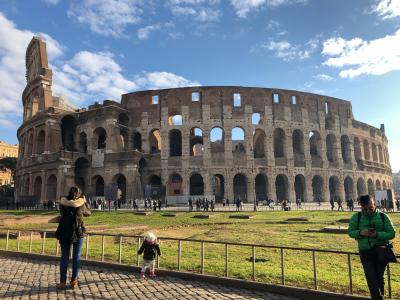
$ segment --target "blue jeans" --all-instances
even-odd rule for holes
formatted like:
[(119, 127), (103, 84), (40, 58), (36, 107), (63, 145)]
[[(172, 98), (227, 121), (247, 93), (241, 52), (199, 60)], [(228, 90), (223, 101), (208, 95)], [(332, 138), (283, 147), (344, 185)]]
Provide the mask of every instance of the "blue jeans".
[(85, 239), (81, 238), (77, 243), (69, 244), (59, 244), (61, 245), (61, 249), (60, 272), (60, 282), (66, 282), (67, 276), (67, 272), (70, 254), (71, 244), (73, 249), (72, 258), (72, 273), (71, 280), (76, 280), (80, 269), (80, 259), (83, 241)]

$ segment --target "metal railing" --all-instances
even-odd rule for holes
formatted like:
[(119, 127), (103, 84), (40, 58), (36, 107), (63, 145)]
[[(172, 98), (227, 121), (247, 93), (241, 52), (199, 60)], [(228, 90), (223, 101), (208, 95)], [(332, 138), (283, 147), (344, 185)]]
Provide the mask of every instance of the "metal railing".
[[(183, 243), (192, 243), (197, 244), (199, 248), (198, 259), (200, 263), (200, 267), (198, 273), (192, 269), (188, 272), (221, 276), (228, 278), (236, 278), (229, 274), (233, 271), (231, 257), (238, 253), (231, 251), (233, 247), (239, 247), (241, 254), (243, 249), (250, 249), (251, 256), (249, 260), (251, 265), (250, 274), (249, 278), (253, 281), (261, 281), (257, 276), (257, 252), (267, 249), (275, 251), (279, 258), (279, 270), (280, 276), (278, 284), (287, 285), (288, 274), (287, 276), (289, 254), (298, 251), (305, 252), (311, 254), (312, 268), (312, 288), (315, 290), (326, 290), (332, 292), (336, 290), (320, 288), (319, 283), (323, 281), (318, 275), (324, 272), (318, 264), (317, 255), (326, 254), (331, 254), (338, 255), (344, 258), (347, 275), (347, 287), (344, 294), (354, 294), (354, 267), (352, 263), (352, 258), (358, 257), (358, 253), (354, 252), (316, 249), (295, 247), (285, 247), (269, 245), (225, 242), (190, 239), (184, 239), (163, 237), (158, 239), (160, 246), (169, 243), (176, 243), (176, 249), (169, 251), (173, 251), (169, 269), (182, 271)], [(103, 234), (98, 233), (89, 233), (86, 237), (82, 254), (82, 259), (87, 260), (98, 260), (104, 262), (106, 259), (107, 245), (106, 238), (113, 238), (112, 244), (117, 247), (107, 253), (112, 256), (110, 260), (119, 264), (123, 264), (124, 241), (131, 240), (131, 246), (130, 244), (127, 251), (131, 259), (130, 263), (137, 266), (140, 266), (140, 257), (137, 251), (140, 247), (143, 237), (135, 235)], [(59, 245), (54, 236), (54, 232), (38, 230), (25, 230), (3, 229), (0, 232), (0, 249), (11, 251), (42, 254), (59, 255)], [(222, 275), (215, 272), (206, 272), (206, 245), (217, 245), (222, 247), (221, 255), (217, 258), (222, 264), (223, 271)], [(392, 285), (391, 268), (389, 264), (386, 271), (387, 279), (387, 296), (392, 299)], [(164, 255), (156, 258), (156, 265), (159, 269), (161, 260)], [(296, 281), (296, 287), (305, 288), (306, 284)], [(93, 252), (95, 247), (100, 248), (100, 252), (95, 255)], [(25, 251), (20, 246), (24, 241)], [(46, 251), (46, 249), (50, 244), (51, 251)], [(175, 263), (175, 267), (171, 267), (171, 261)], [(48, 243), (50, 238), (55, 241)], [(35, 238), (35, 234), (40, 236), (40, 238)], [(400, 260), (400, 255), (396, 257)], [(98, 259), (92, 259), (97, 256)], [(114, 258), (111, 254), (116, 255)], [(97, 237), (97, 241), (93, 240)], [(396, 285), (400, 284), (396, 281)]]

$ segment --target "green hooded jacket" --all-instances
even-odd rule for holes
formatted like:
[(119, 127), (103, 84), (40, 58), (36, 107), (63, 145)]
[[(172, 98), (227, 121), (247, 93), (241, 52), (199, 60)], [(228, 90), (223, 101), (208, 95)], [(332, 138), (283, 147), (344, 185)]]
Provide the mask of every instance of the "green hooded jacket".
[[(384, 214), (384, 223), (378, 210), (374, 210), (376, 211), (370, 216), (366, 215), (364, 212), (360, 212), (361, 214), (360, 222), (358, 222), (359, 217), (358, 216), (359, 213), (356, 213), (351, 217), (348, 229), (349, 236), (357, 240), (359, 250), (367, 250), (372, 248), (376, 245), (384, 245), (386, 244), (395, 237), (395, 230), (391, 221), (388, 215)], [(368, 229), (371, 228), (375, 228), (377, 234), (375, 238), (370, 237), (360, 236), (360, 231), (364, 229)]]

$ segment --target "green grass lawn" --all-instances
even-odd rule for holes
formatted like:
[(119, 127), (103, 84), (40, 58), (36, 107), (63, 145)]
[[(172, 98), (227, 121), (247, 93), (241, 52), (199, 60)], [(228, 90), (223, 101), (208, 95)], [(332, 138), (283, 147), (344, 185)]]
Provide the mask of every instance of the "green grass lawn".
[[(101, 235), (89, 237), (89, 259), (102, 260), (102, 233), (109, 234), (140, 235), (149, 230), (153, 231), (160, 237), (162, 254), (159, 260), (160, 268), (178, 269), (178, 242), (167, 238), (195, 239), (208, 241), (204, 246), (204, 274), (226, 276), (225, 245), (211, 242), (249, 243), (249, 244), (320, 249), (357, 252), (356, 242), (344, 234), (333, 234), (312, 232), (308, 230), (317, 230), (329, 225), (347, 226), (337, 220), (351, 217), (351, 213), (345, 212), (298, 211), (288, 212), (274, 211), (270, 212), (242, 213), (250, 215), (252, 219), (230, 219), (234, 212), (220, 213), (209, 213), (210, 219), (193, 218), (196, 213), (176, 213), (176, 217), (163, 216), (164, 212), (159, 212), (144, 216), (136, 215), (131, 212), (94, 212), (86, 221), (89, 232), (94, 232)], [(347, 255), (315, 252), (318, 289), (341, 292), (349, 292), (349, 285)], [(312, 252), (284, 250), (285, 284), (289, 285), (312, 288), (314, 284), (313, 261)], [(282, 278), (281, 267), (281, 253), (279, 249), (255, 247), (255, 280), (271, 283), (281, 283)], [(252, 247), (231, 245), (228, 248), (228, 276), (233, 278), (252, 279)], [(201, 273), (201, 246), (200, 242), (182, 241), (181, 247), (180, 270)], [(121, 262), (135, 266), (138, 262), (137, 251), (138, 239), (134, 237), (123, 237), (122, 242)], [(358, 256), (351, 256), (353, 292), (359, 294), (366, 294), (367, 290)], [(105, 244), (104, 261), (119, 261), (119, 237), (108, 236), (104, 238)], [(391, 269), (393, 296), (400, 297), (400, 267), (392, 264)], [(17, 230), (41, 229), (54, 230), (57, 224), (41, 223), (43, 224), (20, 224), (11, 227)], [(32, 215), (32, 212), (8, 212), (0, 211), (0, 219), (14, 215), (20, 218)], [(56, 239), (46, 238), (46, 254), (56, 254)], [(34, 235), (31, 251), (40, 253), (42, 249), (42, 240), (39, 235)], [(20, 251), (29, 251), (30, 236), (24, 236), (20, 242)], [(308, 218), (308, 223), (298, 223), (282, 224), (287, 218)], [(390, 214), (394, 224), (399, 229), (400, 221), (400, 214)], [(14, 238), (9, 241), (9, 249), (16, 250), (18, 241)], [(400, 254), (400, 243), (397, 237), (394, 242), (396, 252)], [(0, 241), (0, 250), (5, 248), (4, 234)], [(37, 212), (42, 216), (57, 213)], [(86, 244), (82, 254), (86, 254)], [(4, 228), (0, 227), (0, 231), (4, 232)]]

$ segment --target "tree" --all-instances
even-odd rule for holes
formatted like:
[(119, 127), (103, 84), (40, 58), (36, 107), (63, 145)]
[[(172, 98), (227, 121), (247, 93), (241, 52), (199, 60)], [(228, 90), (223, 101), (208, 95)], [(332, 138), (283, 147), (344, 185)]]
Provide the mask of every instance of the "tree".
[(5, 158), (0, 159), (0, 168), (6, 168), (11, 170), (13, 176), (17, 165), (17, 158), (11, 157), (7, 157)]

